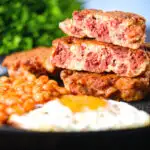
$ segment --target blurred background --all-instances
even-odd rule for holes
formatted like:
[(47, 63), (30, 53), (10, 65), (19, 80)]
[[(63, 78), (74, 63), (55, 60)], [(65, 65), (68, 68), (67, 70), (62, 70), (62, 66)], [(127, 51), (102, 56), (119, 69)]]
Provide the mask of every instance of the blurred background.
[(107, 10), (120, 10), (133, 12), (138, 13), (144, 16), (147, 20), (147, 41), (150, 41), (150, 12), (149, 14), (150, 5), (149, 0), (0, 0), (0, 56), (7, 55), (14, 52), (19, 51), (27, 50), (39, 46), (50, 46), (53, 39), (60, 37), (64, 35), (58, 27), (59, 22), (67, 17), (71, 17), (73, 11), (79, 9), (87, 8), (91, 8)]
[(11, 53), (17, 51), (27, 50), (37, 46), (50, 46), (52, 40), (63, 35), (63, 33), (58, 28), (58, 24), (59, 22), (67, 17), (71, 17), (73, 10), (79, 9), (83, 8), (83, 1), (81, 0), (26, 0), (0, 0), (0, 55), (6, 55)]

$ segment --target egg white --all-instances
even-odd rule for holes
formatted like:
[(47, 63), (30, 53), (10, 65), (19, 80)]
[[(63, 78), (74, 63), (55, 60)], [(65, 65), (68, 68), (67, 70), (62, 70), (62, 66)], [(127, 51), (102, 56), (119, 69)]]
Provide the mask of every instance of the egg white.
[(9, 119), (9, 123), (10, 123), (18, 127), (29, 130), (40, 131), (61, 131), (65, 132), (74, 131), (92, 131), (109, 130), (116, 129), (135, 128), (150, 125), (150, 116), (149, 114), (130, 105), (124, 102), (119, 102), (111, 100), (107, 100), (108, 104), (107, 107), (99, 107), (98, 109), (94, 110), (90, 110), (89, 108), (85, 108), (83, 111), (75, 113), (71, 111), (71, 109), (63, 105), (59, 100), (60, 99), (56, 99), (45, 104), (43, 106), (21, 116), (17, 115), (12, 115)]

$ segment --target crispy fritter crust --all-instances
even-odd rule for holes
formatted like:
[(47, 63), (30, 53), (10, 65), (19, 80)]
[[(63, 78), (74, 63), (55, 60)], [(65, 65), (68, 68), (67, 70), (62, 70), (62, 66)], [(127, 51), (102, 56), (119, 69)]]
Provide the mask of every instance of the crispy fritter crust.
[(68, 70), (63, 70), (61, 73), (61, 79), (62, 79), (66, 89), (68, 89), (72, 94), (90, 95), (100, 97), (111, 98), (117, 100), (131, 101), (135, 101), (142, 100), (150, 91), (150, 79), (147, 75), (136, 78), (120, 77), (114, 74), (98, 74), (94, 73), (80, 72)]
[(88, 15), (90, 14), (91, 15), (107, 16), (117, 19), (124, 21), (125, 20), (130, 20), (128, 19), (134, 20), (135, 18), (139, 20), (145, 21), (145, 18), (142, 16), (135, 13), (120, 11), (115, 10), (113, 11), (106, 11), (95, 9), (84, 9), (80, 11), (75, 11), (74, 10), (73, 15), (78, 12), (79, 12), (81, 16)]

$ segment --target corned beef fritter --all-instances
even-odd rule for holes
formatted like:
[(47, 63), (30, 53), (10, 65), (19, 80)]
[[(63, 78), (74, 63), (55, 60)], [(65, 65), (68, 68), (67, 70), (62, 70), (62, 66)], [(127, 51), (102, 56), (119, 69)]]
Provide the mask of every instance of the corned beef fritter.
[(139, 48), (141, 44), (143, 44), (145, 40), (145, 29), (146, 27), (145, 22), (146, 22), (145, 18), (137, 14), (127, 12), (119, 11), (109, 11), (105, 12), (101, 10), (91, 9), (86, 9), (79, 11), (75, 11), (73, 12), (73, 16), (71, 19), (67, 19), (61, 22), (60, 22), (59, 26), (61, 30), (65, 33), (70, 36), (75, 36), (73, 37), (81, 38), (85, 37), (94, 38), (99, 41), (110, 43), (121, 46), (130, 48), (135, 49)]
[(39, 47), (26, 51), (20, 52), (16, 52), (10, 55), (6, 56), (6, 57), (2, 63), (2, 66), (7, 67), (9, 76), (18, 76), (23, 75), (21, 76), (26, 76), (29, 74), (27, 73), (32, 73), (36, 75), (37, 76), (43, 75), (47, 75), (53, 72), (54, 69), (52, 65), (49, 63), (47, 58), (51, 55), (52, 49), (53, 48), (43, 47)]
[(61, 73), (61, 78), (63, 81), (65, 88), (71, 92), (72, 94), (79, 95), (89, 95), (99, 97), (111, 98), (116, 100), (131, 101), (136, 101), (144, 99), (144, 98), (150, 91), (150, 76), (146, 76), (150, 74), (149, 73), (139, 77), (134, 78), (124, 77), (120, 77), (114, 74), (99, 74), (86, 72), (82, 72), (67, 70), (63, 70)]
[(120, 76), (133, 77), (139, 76), (139, 75), (143, 74), (146, 70), (146, 68), (149, 64), (149, 59), (145, 50), (141, 49), (136, 49), (136, 50), (114, 45), (112, 44), (105, 43), (94, 40), (88, 39), (81, 39), (73, 37), (63, 37), (53, 41), (53, 48), (54, 46), (49, 62), (53, 64), (54, 66), (67, 69), (81, 71), (85, 71), (99, 73), (108, 72), (112, 72)]

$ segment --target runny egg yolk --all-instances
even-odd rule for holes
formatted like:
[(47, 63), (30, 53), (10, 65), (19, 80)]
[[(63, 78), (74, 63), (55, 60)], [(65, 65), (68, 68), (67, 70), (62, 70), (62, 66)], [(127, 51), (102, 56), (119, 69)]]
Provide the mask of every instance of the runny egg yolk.
[(79, 112), (86, 108), (93, 110), (97, 109), (99, 107), (105, 107), (107, 105), (107, 101), (101, 98), (99, 98), (91, 96), (79, 95), (81, 96), (69, 95), (65, 95), (60, 98), (60, 102), (64, 105), (68, 107), (73, 111), (71, 112)]

